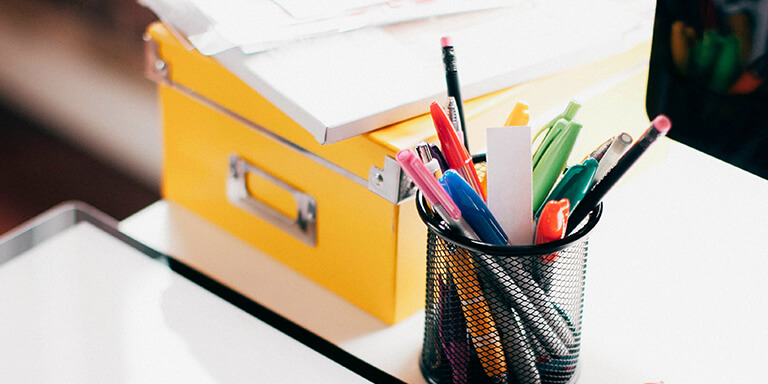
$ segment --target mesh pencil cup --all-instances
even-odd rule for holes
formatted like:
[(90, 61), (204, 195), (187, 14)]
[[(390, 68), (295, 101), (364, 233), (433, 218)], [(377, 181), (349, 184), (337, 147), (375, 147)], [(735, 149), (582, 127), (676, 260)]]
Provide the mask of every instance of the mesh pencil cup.
[(427, 381), (434, 384), (455, 383), (573, 383), (577, 380), (588, 236), (601, 217), (602, 205), (594, 209), (580, 229), (561, 240), (534, 246), (499, 246), (468, 239), (450, 228), (432, 213), (422, 194), (417, 193), (417, 211), (428, 228), (427, 249), (427, 283), (425, 311), (425, 332), (419, 367)]

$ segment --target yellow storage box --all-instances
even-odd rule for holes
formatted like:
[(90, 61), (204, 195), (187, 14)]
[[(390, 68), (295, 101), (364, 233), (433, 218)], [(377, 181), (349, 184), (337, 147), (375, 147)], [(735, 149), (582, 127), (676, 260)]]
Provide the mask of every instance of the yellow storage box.
[[(254, 90), (214, 60), (186, 47), (160, 22), (149, 27), (146, 37), (147, 76), (158, 82), (164, 126), (164, 147), (163, 197), (197, 213), (310, 278), (387, 323), (394, 324), (422, 308), (425, 300), (426, 230), (417, 215), (410, 182), (393, 159), (398, 151), (424, 141), (436, 142), (435, 132), (425, 104), (423, 116), (328, 145), (320, 145), (312, 135)], [(626, 68), (639, 63), (647, 64), (647, 44), (623, 54), (467, 102), (464, 109), (471, 127), (501, 126), (515, 102), (524, 99), (540, 112), (563, 107), (572, 95), (591, 93), (596, 75), (620, 79), (627, 77)], [(585, 126), (606, 125), (618, 130), (626, 128), (620, 123), (633, 120), (610, 118), (610, 125), (598, 118), (590, 118), (585, 110)], [(601, 134), (587, 140), (579, 139), (575, 153), (585, 153), (604, 140)], [(478, 128), (468, 132), (472, 148), (483, 148), (485, 139)], [(645, 82), (644, 70), (628, 77)]]
[[(329, 145), (321, 145), (304, 129), (214, 60), (184, 46), (162, 23), (150, 25), (146, 38), (147, 75), (158, 83), (164, 133), (164, 162), (162, 192), (164, 197), (195, 212), (312, 279), (389, 324), (398, 322), (423, 307), (425, 283), (425, 228), (418, 218), (413, 202), (410, 182), (393, 159), (400, 147), (412, 145), (434, 134), (429, 125), (410, 123), (386, 132), (374, 132)], [(388, 140), (393, 136), (400, 140), (399, 145)]]

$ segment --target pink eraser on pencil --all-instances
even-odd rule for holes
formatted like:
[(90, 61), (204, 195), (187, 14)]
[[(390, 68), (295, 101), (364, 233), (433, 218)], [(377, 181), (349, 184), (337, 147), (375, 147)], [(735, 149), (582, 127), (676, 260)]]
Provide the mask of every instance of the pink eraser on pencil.
[(451, 37), (447, 36), (445, 36), (441, 38), (441, 43), (442, 47), (448, 47), (453, 46), (453, 43)]
[(664, 115), (659, 115), (653, 120), (652, 124), (660, 133), (665, 134), (670, 130), (671, 126), (671, 122), (669, 118)]

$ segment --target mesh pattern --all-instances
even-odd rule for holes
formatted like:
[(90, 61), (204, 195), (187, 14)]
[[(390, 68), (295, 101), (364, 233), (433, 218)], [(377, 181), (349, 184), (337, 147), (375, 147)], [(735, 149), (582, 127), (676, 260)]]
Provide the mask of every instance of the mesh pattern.
[(580, 344), (587, 247), (587, 237), (554, 254), (545, 255), (533, 254), (519, 257), (494, 255), (473, 252), (448, 242), (439, 236), (430, 228), (428, 235), (427, 258), (427, 285), (424, 344), (420, 364), (425, 377), (432, 383), (565, 383), (575, 381)]

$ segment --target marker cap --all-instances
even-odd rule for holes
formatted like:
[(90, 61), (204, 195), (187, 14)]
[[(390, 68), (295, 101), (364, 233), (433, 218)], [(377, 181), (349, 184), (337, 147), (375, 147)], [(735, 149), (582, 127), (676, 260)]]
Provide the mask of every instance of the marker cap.
[(442, 206), (452, 219), (457, 220), (461, 218), (461, 213), (456, 205), (442, 188), (434, 177), (411, 149), (403, 149), (396, 154), (396, 160), (420, 190), (428, 202), (432, 205), (438, 205)]

